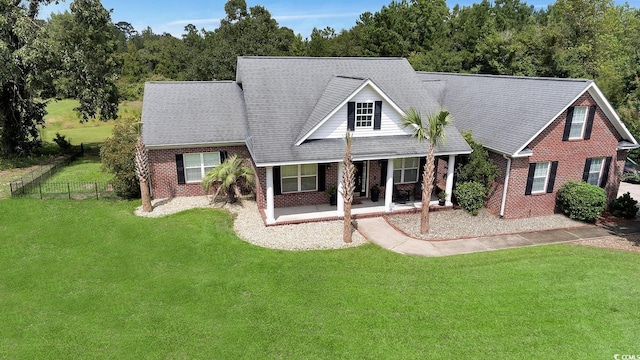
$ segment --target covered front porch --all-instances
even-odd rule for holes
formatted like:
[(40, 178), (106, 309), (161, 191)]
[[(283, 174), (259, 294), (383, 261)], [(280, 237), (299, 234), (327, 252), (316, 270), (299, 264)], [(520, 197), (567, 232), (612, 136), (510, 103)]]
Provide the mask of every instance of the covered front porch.
[[(270, 225), (277, 225), (301, 223), (315, 221), (333, 220), (343, 218), (336, 213), (336, 206), (328, 204), (319, 204), (317, 205), (298, 206), (292, 207), (276, 208), (274, 212), (275, 222)], [(413, 200), (402, 203), (392, 203), (392, 212), (387, 212), (384, 202), (374, 202), (366, 198), (356, 199), (352, 205), (352, 209), (351, 213), (353, 218), (364, 217), (379, 216), (391, 213), (409, 213), (421, 211), (422, 203), (420, 200)], [(430, 203), (430, 211), (435, 211), (449, 209), (453, 207), (445, 205), (443, 206), (438, 205), (438, 200), (436, 196), (432, 195)]]
[[(394, 180), (394, 159), (386, 159), (384, 160), (360, 160), (362, 172), (361, 183), (359, 196), (352, 206), (352, 214), (356, 217), (381, 215), (390, 213), (418, 211), (421, 207), (421, 199), (412, 196), (402, 200), (397, 198), (398, 186), (409, 185), (413, 183), (398, 182), (400, 170), (396, 171)], [(265, 222), (269, 225), (319, 220), (338, 219), (344, 217), (344, 202), (341, 194), (342, 190), (342, 174), (344, 166), (341, 161), (332, 166), (337, 165), (337, 171), (334, 170), (334, 178), (337, 190), (337, 205), (331, 205), (327, 203), (303, 204), (299, 205), (280, 207), (276, 208), (274, 198), (276, 194), (274, 183), (281, 181), (280, 169), (276, 172), (273, 167), (266, 167), (265, 202), (264, 214)], [(431, 195), (430, 204), (435, 209), (452, 207), (451, 196), (453, 189), (453, 178), (456, 155), (440, 155), (436, 161), (436, 173), (444, 180), (441, 186), (446, 194), (444, 207), (438, 207), (437, 187), (433, 187), (435, 192)], [(371, 200), (370, 187), (379, 182), (383, 190), (379, 201), (375, 202)], [(409, 171), (403, 161), (402, 180)], [(409, 169), (415, 172), (411, 174), (416, 177), (417, 171), (422, 171), (422, 166)], [(420, 181), (412, 180), (419, 192)], [(381, 176), (376, 179), (376, 174)], [(376, 171), (370, 171), (376, 167)], [(437, 165), (441, 162), (442, 166)]]

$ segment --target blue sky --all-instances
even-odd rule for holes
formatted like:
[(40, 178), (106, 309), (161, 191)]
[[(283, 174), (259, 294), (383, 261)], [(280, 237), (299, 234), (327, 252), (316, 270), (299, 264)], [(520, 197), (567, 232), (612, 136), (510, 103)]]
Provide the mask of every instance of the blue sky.
[[(153, 29), (154, 33), (168, 32), (178, 37), (183, 33), (184, 26), (190, 23), (195, 25), (199, 29), (214, 30), (219, 24), (219, 19), (225, 17), (224, 8), (225, 0), (102, 0), (103, 6), (108, 9), (113, 9), (112, 16), (113, 22), (126, 21), (130, 23), (139, 31), (149, 26)], [(382, 5), (388, 5), (392, 0), (321, 0), (317, 1), (299, 0), (247, 0), (247, 7), (261, 5), (268, 9), (281, 26), (286, 26), (301, 34), (303, 38), (308, 37), (314, 27), (323, 28), (330, 26), (338, 31), (344, 28), (348, 29), (354, 26), (360, 14), (366, 11), (375, 12), (381, 9)], [(53, 12), (58, 12), (66, 10), (71, 0), (63, 3), (46, 7), (41, 10), (40, 17), (47, 18)], [(539, 7), (545, 7), (554, 0), (533, 0), (526, 3)], [(448, 5), (452, 8), (455, 4), (466, 5), (474, 4), (474, 0), (463, 0), (457, 1), (447, 0)], [(629, 0), (629, 4), (634, 7), (640, 7), (640, 0)], [(620, 5), (625, 1), (615, 0)]]

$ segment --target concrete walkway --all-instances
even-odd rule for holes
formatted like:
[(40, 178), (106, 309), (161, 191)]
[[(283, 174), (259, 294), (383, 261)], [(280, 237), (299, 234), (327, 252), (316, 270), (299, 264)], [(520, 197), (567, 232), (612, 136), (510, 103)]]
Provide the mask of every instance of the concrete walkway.
[(584, 239), (640, 232), (640, 222), (636, 221), (625, 223), (608, 228), (589, 225), (579, 228), (546, 230), (504, 235), (497, 235), (455, 240), (445, 240), (435, 241), (421, 240), (406, 236), (394, 228), (382, 217), (366, 218), (357, 220), (358, 231), (370, 241), (386, 249), (402, 254), (424, 256), (446, 256), (519, 247), (561, 243)]

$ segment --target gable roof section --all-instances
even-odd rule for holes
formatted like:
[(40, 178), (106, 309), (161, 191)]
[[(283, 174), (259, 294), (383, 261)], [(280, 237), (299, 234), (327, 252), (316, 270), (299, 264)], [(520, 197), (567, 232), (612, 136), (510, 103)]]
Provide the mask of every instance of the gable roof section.
[[(308, 147), (295, 145), (301, 134), (308, 132), (332, 110), (340, 104), (337, 96), (325, 92), (328, 88), (339, 89), (342, 96), (355, 86), (356, 81), (334, 80), (338, 74), (345, 78), (369, 79), (385, 93), (401, 109), (414, 107), (423, 113), (439, 109), (441, 105), (426, 92), (424, 86), (407, 60), (400, 58), (316, 58), (294, 57), (239, 57), (238, 62), (236, 79), (242, 86), (247, 109), (248, 126), (251, 137), (248, 142), (248, 146), (257, 165), (311, 161), (327, 161), (336, 157), (328, 151), (322, 152), (320, 144), (329, 140), (319, 140), (309, 141), (315, 144)], [(456, 149), (462, 152), (469, 152), (470, 148), (453, 125), (447, 133), (447, 149)], [(378, 141), (376, 148), (369, 148), (370, 153), (396, 153), (397, 149), (387, 143)], [(318, 150), (310, 154), (300, 150), (313, 148)], [(407, 139), (418, 143), (408, 135)], [(420, 144), (424, 148), (426, 154), (426, 144)]]
[(312, 132), (316, 128), (327, 118), (329, 114), (335, 110), (341, 103), (358, 89), (366, 83), (366, 79), (341, 76), (335, 76), (330, 80), (308, 119), (302, 128), (298, 138), (296, 140), (296, 144), (298, 144), (306, 139)]
[[(398, 107), (392, 99), (391, 99), (370, 79), (353, 78), (341, 76), (335, 76), (329, 83), (313, 111), (309, 119), (303, 128), (300, 135), (296, 141), (295, 145), (297, 146), (307, 139), (339, 110), (344, 106), (363, 89), (368, 85), (383, 99), (400, 114), (404, 114), (404, 110)], [(356, 88), (345, 96), (344, 92), (348, 87), (340, 87), (338, 83), (342, 82), (343, 79), (351, 82), (352, 86), (360, 82)], [(330, 108), (330, 112), (324, 113), (328, 108)], [(320, 118), (320, 114), (326, 114)], [(323, 110), (316, 111), (320, 108)]]
[(212, 82), (149, 82), (145, 84), (143, 107), (142, 111), (143, 139), (146, 145), (151, 148), (155, 147), (198, 146), (226, 143), (244, 143), (247, 136), (246, 115), (244, 100), (242, 91), (236, 83), (231, 81), (216, 81)]
[(486, 148), (515, 157), (542, 131), (581, 95), (590, 88), (596, 88), (592, 80), (579, 79), (537, 78), (504, 76), (419, 72), (418, 76), (422, 79), (434, 98), (443, 98), (445, 108), (451, 112), (460, 130), (471, 130), (475, 136)]

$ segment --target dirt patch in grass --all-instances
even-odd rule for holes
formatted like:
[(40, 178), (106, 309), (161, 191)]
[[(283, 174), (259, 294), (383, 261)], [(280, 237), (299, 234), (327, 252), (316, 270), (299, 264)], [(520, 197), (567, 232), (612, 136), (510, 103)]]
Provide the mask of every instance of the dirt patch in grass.
[(0, 171), (0, 199), (5, 199), (10, 197), (10, 192), (9, 183), (13, 180), (38, 168), (41, 165), (35, 165), (30, 167), (9, 169), (10, 170), (4, 170)]

